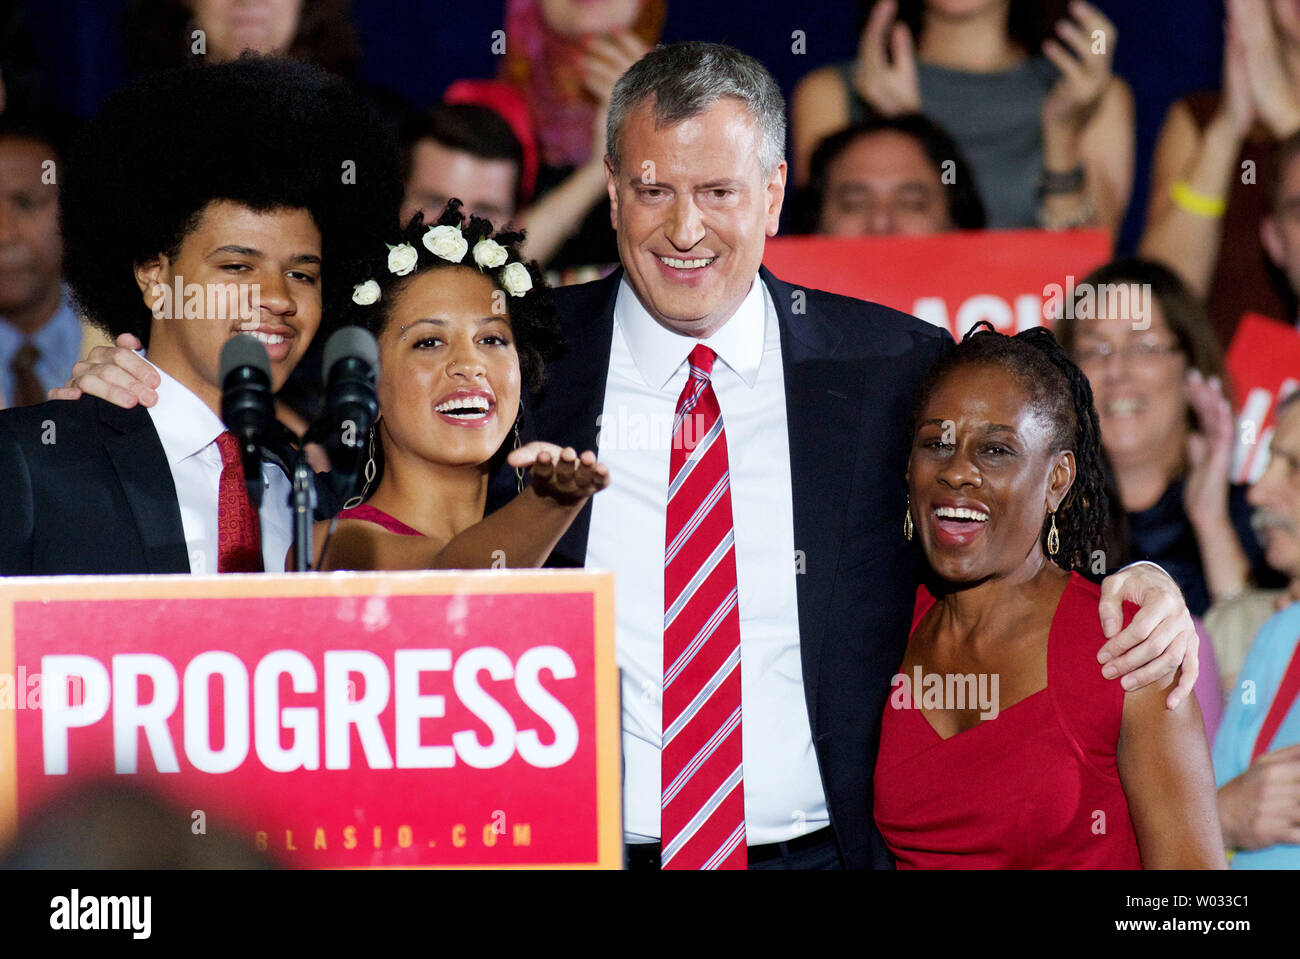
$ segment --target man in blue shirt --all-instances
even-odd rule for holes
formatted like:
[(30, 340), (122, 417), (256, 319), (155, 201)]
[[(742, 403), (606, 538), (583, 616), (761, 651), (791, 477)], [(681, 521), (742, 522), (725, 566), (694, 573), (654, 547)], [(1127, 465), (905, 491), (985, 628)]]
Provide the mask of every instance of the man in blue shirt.
[[(1300, 661), (1295, 654), (1300, 633), (1300, 605), (1292, 604), (1260, 625), (1227, 698), (1227, 708), (1220, 725), (1213, 756), (1218, 790), (1218, 807), (1226, 847), (1237, 850), (1230, 863), (1233, 868), (1300, 868), (1300, 695)], [(1266, 471), (1253, 483), (1247, 499), (1254, 508), (1253, 525), (1259, 530), (1269, 564), (1293, 578), (1300, 573), (1300, 392), (1294, 392), (1279, 403)], [(1271, 605), (1270, 594), (1259, 598)]]
[(81, 353), (82, 327), (61, 281), (62, 242), (58, 224), (58, 181), (61, 139), (53, 124), (36, 118), (18, 119), (7, 116), (0, 120), (0, 406), (22, 406), (44, 401), (47, 390), (65, 382)]

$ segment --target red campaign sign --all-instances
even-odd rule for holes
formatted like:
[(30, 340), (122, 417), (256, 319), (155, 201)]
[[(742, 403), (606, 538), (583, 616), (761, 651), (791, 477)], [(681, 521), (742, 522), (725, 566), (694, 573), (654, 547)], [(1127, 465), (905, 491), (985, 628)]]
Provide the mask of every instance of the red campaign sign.
[(0, 827), (18, 825), (54, 794), (79, 781), (128, 777), (185, 810), (244, 835), (253, 846), (290, 867), (464, 866), (620, 866), (618, 689), (612, 638), (612, 590), (606, 573), (414, 573), (244, 577), (159, 577), (9, 581), (0, 585), (0, 674), (12, 680), (0, 689)]
[(1109, 235), (1103, 230), (1051, 231), (1021, 230), (955, 232), (930, 236), (798, 237), (779, 237), (768, 240), (763, 263), (784, 282), (881, 303), (945, 328), (958, 340), (979, 320), (989, 320), (1000, 332), (1013, 333), (1036, 326), (1048, 325), (1074, 286), (1111, 256)]
[(1250, 483), (1257, 479), (1267, 466), (1269, 445), (1273, 434), (1278, 401), (1300, 386), (1300, 333), (1294, 326), (1255, 314), (1245, 314), (1239, 323), (1230, 344), (1226, 360), (1238, 411), (1238, 424), (1232, 471), (1233, 482)]

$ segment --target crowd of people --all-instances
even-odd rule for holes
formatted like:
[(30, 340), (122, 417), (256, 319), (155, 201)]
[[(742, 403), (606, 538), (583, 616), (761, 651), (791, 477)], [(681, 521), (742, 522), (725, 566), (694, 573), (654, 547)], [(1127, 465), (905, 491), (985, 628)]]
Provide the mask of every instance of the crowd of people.
[[(20, 20), (0, 24), (0, 407), (0, 575), (248, 572), (294, 569), (286, 467), (303, 447), (322, 476), (314, 569), (386, 569), (583, 566), (614, 571), (623, 716), (624, 828), (629, 868), (1106, 867), (1300, 867), (1300, 391), (1278, 398), (1265, 467), (1250, 484), (1233, 481), (1240, 401), (1224, 360), (1242, 315), (1257, 314), (1294, 333), (1300, 300), (1300, 7), (1289, 0), (1227, 0), (1223, 88), (1176, 102), (1160, 131), (1145, 229), (1136, 254), (1101, 263), (1076, 289), (1131, 288), (1125, 311), (1068, 309), (1013, 337), (978, 325), (961, 338), (885, 306), (793, 286), (762, 267), (765, 240), (783, 231), (836, 237), (1092, 227), (1117, 235), (1135, 187), (1134, 96), (1113, 70), (1116, 28), (1086, 0), (864, 0), (857, 59), (809, 71), (787, 102), (763, 64), (726, 45), (663, 38), (664, 0), (507, 0), (504, 27), (510, 43), (498, 77), (460, 80), (420, 109), (357, 81), (358, 50), (345, 2), (201, 0), (131, 0), (123, 26), (134, 78), (79, 124), (42, 105)], [(328, 481), (333, 438), (316, 431), (323, 403), (320, 344), (345, 323), (371, 331), (379, 345), (379, 419), (365, 441), (361, 483), (347, 502)], [(221, 421), (220, 350), (241, 331), (266, 346), (282, 430), (261, 461), (266, 495), (251, 503), (237, 442)], [(165, 297), (191, 283), (257, 289), (232, 316), (185, 312)], [(992, 677), (992, 708), (930, 698), (926, 676)], [(670, 443), (620, 444), (599, 429), (629, 412), (675, 424)]]

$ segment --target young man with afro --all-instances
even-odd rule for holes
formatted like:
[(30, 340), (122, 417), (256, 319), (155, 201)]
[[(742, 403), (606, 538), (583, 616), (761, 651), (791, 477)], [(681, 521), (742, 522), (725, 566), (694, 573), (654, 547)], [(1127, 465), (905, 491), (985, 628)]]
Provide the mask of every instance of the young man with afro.
[(292, 535), (283, 446), (263, 460), (265, 491), (257, 516), (247, 496), (236, 444), (221, 422), (220, 354), (227, 340), (249, 332), (267, 345), (274, 391), (279, 389), (347, 291), (327, 278), (395, 221), (400, 195), (395, 151), (379, 121), (346, 83), (305, 64), (247, 55), (235, 62), (155, 75), (114, 94), (90, 123), (63, 172), (62, 218), (66, 279), (82, 312), (112, 337), (131, 332), (145, 345), (135, 375), (156, 384), (156, 405), (125, 408), (87, 395), (0, 413), (0, 484), (8, 500), (0, 514), (0, 575), (220, 572), (281, 569)]

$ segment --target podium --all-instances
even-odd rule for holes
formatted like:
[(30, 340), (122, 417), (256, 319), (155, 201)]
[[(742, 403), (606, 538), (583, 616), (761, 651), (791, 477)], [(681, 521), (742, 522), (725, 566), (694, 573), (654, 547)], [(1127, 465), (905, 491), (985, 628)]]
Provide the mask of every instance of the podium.
[(218, 826), (284, 867), (621, 868), (622, 858), (619, 685), (614, 651), (612, 574), (582, 571), (493, 571), (194, 576), (62, 577), (0, 580), (0, 843), (22, 833), (24, 822), (55, 796), (88, 783), (128, 783), (149, 791), (189, 818), (187, 842), (201, 843)]

